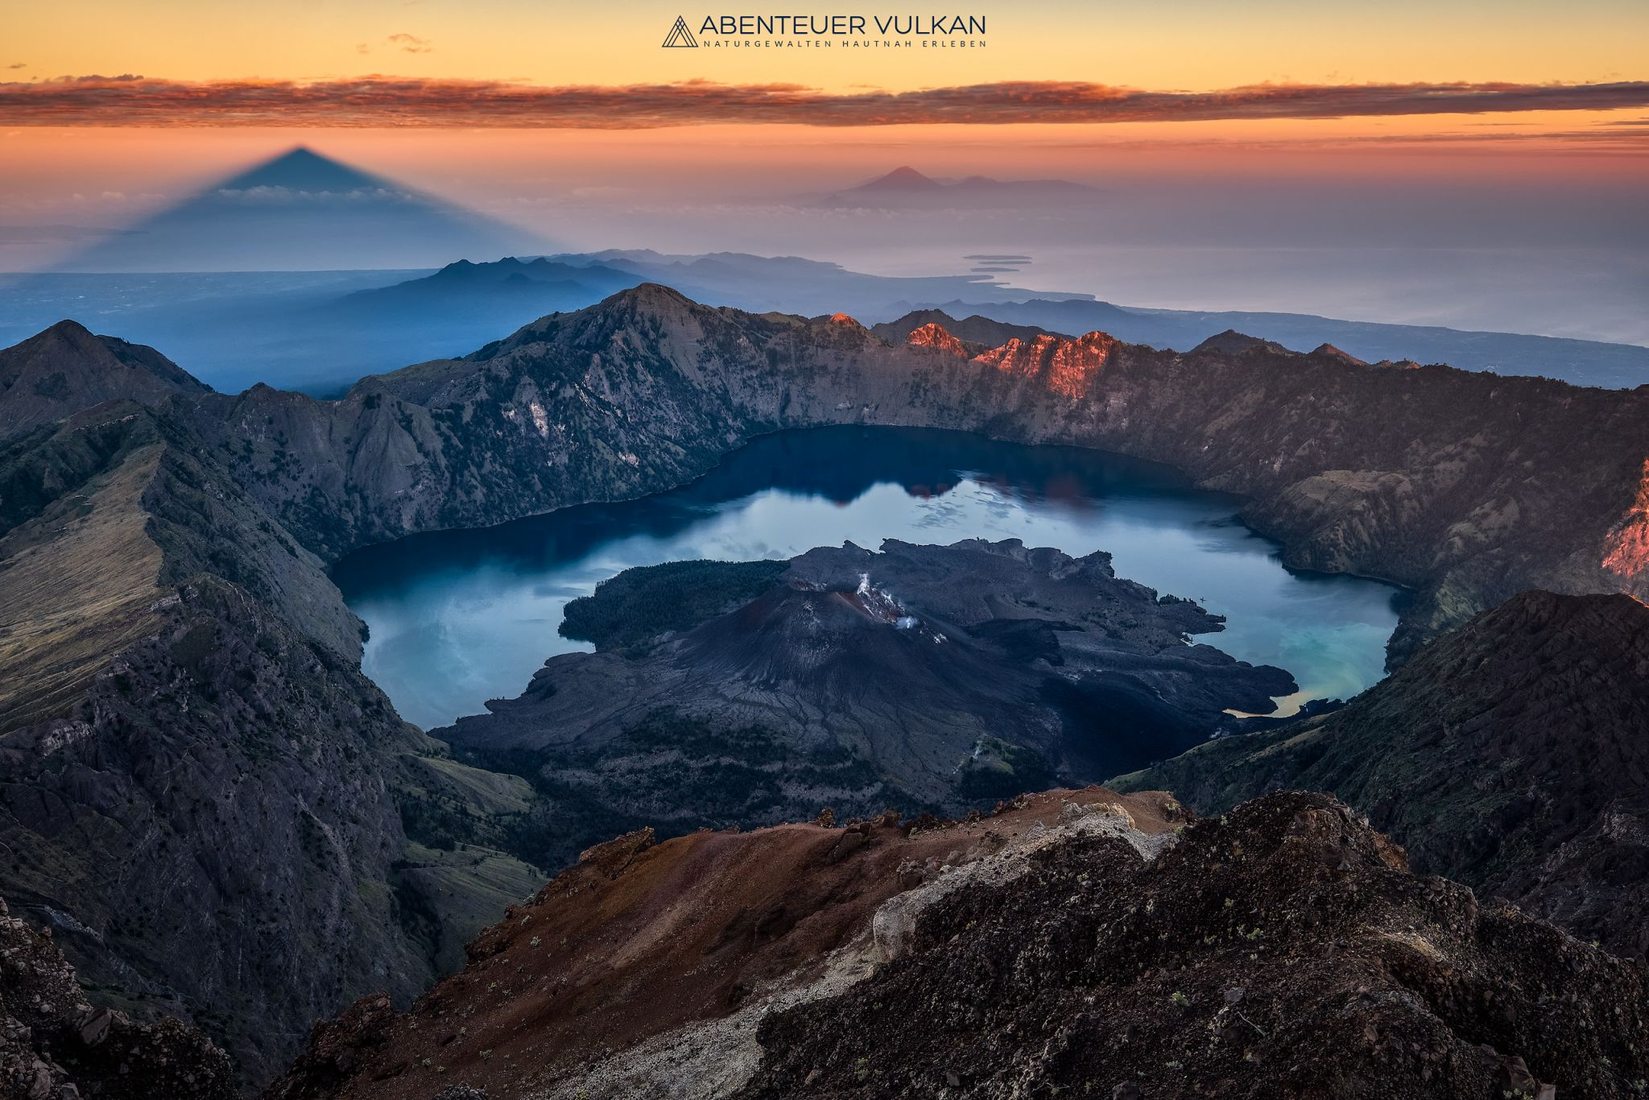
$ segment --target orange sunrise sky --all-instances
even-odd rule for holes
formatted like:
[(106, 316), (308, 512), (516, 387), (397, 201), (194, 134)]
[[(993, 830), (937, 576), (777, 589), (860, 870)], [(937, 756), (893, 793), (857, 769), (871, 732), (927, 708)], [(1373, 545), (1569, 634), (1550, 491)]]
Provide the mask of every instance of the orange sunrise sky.
[[(980, 48), (720, 48), (664, 49), (661, 41), (681, 9), (677, 0), (638, 0), (620, 6), (540, 0), (283, 0), (231, 5), (217, 0), (78, 0), (52, 5), (6, 0), (0, 59), (0, 124), (11, 126), (167, 124), (221, 127), (268, 123), (292, 104), (271, 103), (249, 113), (222, 90), (228, 84), (371, 85), (380, 92), (330, 98), (324, 112), (297, 113), (324, 126), (510, 125), (519, 120), (495, 100), (461, 108), (449, 85), (499, 84), (514, 89), (647, 88), (650, 107), (664, 85), (715, 121), (774, 121), (772, 114), (740, 104), (718, 109), (702, 94), (702, 85), (800, 89), (831, 101), (878, 92), (917, 95), (932, 89), (1054, 83), (1169, 95), (1274, 87), (1339, 90), (1268, 112), (1347, 119), (1331, 132), (1349, 137), (1470, 132), (1441, 105), (1410, 116), (1401, 102), (1368, 105), (1367, 85), (1476, 85), (1489, 92), (1466, 113), (1480, 120), (1566, 133), (1642, 117), (1644, 89), (1600, 91), (1598, 85), (1634, 85), (1649, 75), (1649, 5), (1623, 0), (1536, 3), (1523, 0), (1360, 3), (1288, 0), (1022, 0), (1013, 4), (983, 0), (955, 11), (989, 22)], [(528, 123), (599, 128), (658, 124), (653, 111), (606, 104), (579, 115), (556, 105)], [(846, 112), (807, 101), (784, 113), (784, 121), (851, 123), (882, 111)], [(65, 86), (96, 76), (130, 83), (66, 106)], [(1168, 121), (1209, 116), (1207, 103), (1149, 106), (1147, 113)], [(191, 108), (155, 115), (164, 85), (189, 85)], [(1551, 97), (1559, 86), (1591, 89), (1566, 95), (1555, 118), (1513, 91)], [(719, 15), (765, 12), (760, 8), (686, 10), (690, 27)], [(904, 121), (921, 122), (943, 113), (930, 97), (913, 103)], [(874, 17), (906, 11), (896, 7), (840, 10)], [(1021, 93), (1003, 88), (997, 103), (1015, 102)], [(1389, 120), (1407, 117), (1430, 121), (1393, 126)], [(1325, 136), (1320, 127), (1300, 135), (1313, 142)], [(437, 102), (429, 86), (449, 88)]]
[(255, 77), (312, 81), (371, 74), (520, 81), (542, 84), (621, 84), (706, 78), (742, 82), (785, 81), (838, 91), (868, 83), (894, 90), (989, 80), (1079, 80), (1141, 88), (1210, 90), (1263, 82), (1350, 83), (1431, 81), (1604, 82), (1642, 78), (1649, 37), (1649, 6), (1627, 0), (1581, 0), (1561, 4), (1511, 0), (1392, 0), (1376, 4), (1334, 0), (1036, 0), (967, 2), (953, 10), (990, 20), (988, 56), (956, 56), (940, 50), (869, 56), (846, 65), (840, 53), (748, 50), (734, 59), (657, 48), (677, 13), (696, 25), (704, 15), (772, 11), (889, 13), (951, 11), (951, 7), (761, 5), (684, 9), (677, 0), (636, 0), (620, 5), (540, 0), (269, 0), (251, 5), (204, 0), (76, 0), (51, 5), (6, 0), (4, 61), (15, 79), (125, 73), (192, 81)]

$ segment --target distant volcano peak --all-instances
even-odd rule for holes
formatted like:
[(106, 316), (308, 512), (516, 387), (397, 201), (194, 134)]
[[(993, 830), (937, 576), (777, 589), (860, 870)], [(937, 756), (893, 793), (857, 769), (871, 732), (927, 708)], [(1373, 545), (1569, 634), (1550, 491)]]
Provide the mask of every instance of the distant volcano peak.
[(1100, 192), (1085, 184), (1055, 179), (1027, 179), (1001, 180), (977, 174), (958, 179), (935, 179), (906, 164), (873, 179), (826, 198), (826, 203), (856, 203), (867, 199), (895, 206), (921, 206), (936, 198), (966, 205), (1011, 206), (1024, 202), (1089, 202)]
[(861, 186), (858, 190), (940, 190), (944, 185), (909, 166), (901, 166)]

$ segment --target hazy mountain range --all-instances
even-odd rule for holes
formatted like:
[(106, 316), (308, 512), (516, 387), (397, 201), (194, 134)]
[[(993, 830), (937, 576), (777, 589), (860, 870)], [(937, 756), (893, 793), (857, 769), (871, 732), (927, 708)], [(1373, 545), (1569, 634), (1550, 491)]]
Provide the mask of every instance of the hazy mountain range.
[[(260, 381), (320, 393), (337, 393), (360, 377), (435, 355), (457, 354), (546, 313), (584, 308), (618, 289), (649, 281), (676, 287), (696, 300), (758, 312), (847, 313), (868, 324), (888, 323), (913, 311), (937, 310), (957, 319), (971, 315), (1073, 335), (1098, 329), (1131, 342), (1184, 351), (1227, 328), (1258, 335), (1300, 351), (1328, 342), (1368, 361), (1406, 359), (1624, 388), (1649, 382), (1649, 349), (1634, 345), (1334, 319), (1285, 313), (1171, 311), (1113, 305), (1082, 294), (1051, 294), (1011, 286), (1028, 258), (1003, 254), (971, 257), (968, 273), (922, 277), (872, 275), (813, 260), (732, 253), (673, 255), (637, 249), (540, 256), (546, 245), (531, 234), (300, 148), (204, 189), (176, 206), (82, 251), (49, 274), (6, 276), (0, 300), (0, 342), (20, 340), (66, 316), (165, 348), (193, 373), (221, 389), (236, 390)], [(1097, 192), (1065, 181), (935, 180), (903, 167), (843, 194), (1036, 201), (1043, 193), (1091, 199)]]
[(861, 184), (826, 196), (818, 202), (828, 206), (867, 206), (891, 209), (918, 207), (986, 208), (1012, 206), (1047, 206), (1093, 202), (1104, 194), (1098, 189), (1084, 184), (1058, 179), (1004, 180), (983, 176), (971, 176), (954, 180), (937, 180), (906, 165)]
[(1592, 341), (1338, 320), (1294, 314), (1168, 311), (1123, 307), (1078, 296), (1054, 299), (996, 284), (981, 276), (891, 277), (864, 274), (816, 261), (725, 253), (702, 256), (669, 256), (643, 251), (611, 251), (486, 262), (457, 261), (436, 271), (121, 275), (47, 275), (14, 277), (0, 301), (0, 339), (16, 339), (56, 321), (68, 308), (96, 323), (170, 349), (197, 374), (221, 389), (238, 390), (261, 380), (318, 393), (337, 393), (361, 376), (438, 353), (455, 354), (547, 312), (581, 309), (617, 289), (652, 280), (686, 288), (695, 299), (757, 311), (799, 312), (809, 316), (842, 310), (871, 325), (931, 317), (965, 322), (968, 317), (1071, 335), (1099, 329), (1130, 341), (1185, 351), (1218, 332), (1234, 329), (1263, 336), (1298, 351), (1330, 343), (1366, 360), (1409, 359), (1508, 374), (1544, 375), (1586, 385), (1627, 388), (1649, 382), (1649, 348)]

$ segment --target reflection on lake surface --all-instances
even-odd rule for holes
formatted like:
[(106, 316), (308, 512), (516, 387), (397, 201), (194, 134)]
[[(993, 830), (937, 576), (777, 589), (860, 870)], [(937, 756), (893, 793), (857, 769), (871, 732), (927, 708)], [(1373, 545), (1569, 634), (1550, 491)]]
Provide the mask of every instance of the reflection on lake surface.
[(333, 574), (350, 605), (370, 626), (363, 667), (408, 719), (429, 729), (483, 709), (484, 699), (517, 696), (548, 655), (590, 647), (558, 636), (564, 604), (627, 567), (673, 560), (781, 558), (849, 540), (872, 549), (889, 537), (923, 544), (1011, 537), (1081, 555), (1100, 549), (1112, 553), (1117, 575), (1199, 602), (1228, 619), (1224, 632), (1197, 637), (1243, 660), (1288, 668), (1303, 690), (1281, 703), (1288, 710), (1307, 698), (1350, 697), (1383, 675), (1384, 646), (1396, 625), (1393, 587), (1361, 578), (1292, 573), (1281, 566), (1276, 546), (1237, 523), (1235, 498), (1194, 489), (1168, 468), (1098, 452), (1064, 447), (1026, 447), (945, 431), (849, 427), (794, 431), (764, 438), (734, 453), (705, 478), (677, 490), (621, 504), (581, 506), (496, 527), (416, 536), (358, 552), (339, 563)]

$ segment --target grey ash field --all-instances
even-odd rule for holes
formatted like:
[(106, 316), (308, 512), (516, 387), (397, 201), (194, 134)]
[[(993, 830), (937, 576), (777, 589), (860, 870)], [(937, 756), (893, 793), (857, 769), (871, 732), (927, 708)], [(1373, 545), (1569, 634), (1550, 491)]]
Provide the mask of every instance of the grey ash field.
[[(188, 1096), (109, 1042), (161, 1026), (169, 1063), (200, 1096), (228, 1089), (222, 1044), (241, 1088), (285, 1096), (655, 1095), (661, 1079), (690, 1096), (1084, 1095), (1637, 1096), (1648, 1074), (1639, 907), (1645, 813), (1643, 639), (1649, 635), (1649, 395), (1286, 349), (1231, 334), (1181, 354), (1113, 339), (921, 326), (878, 335), (844, 316), (809, 318), (706, 307), (646, 284), (581, 310), (547, 316), (468, 355), (363, 379), (332, 402), (258, 386), (236, 396), (211, 392), (155, 352), (64, 322), (0, 354), (0, 892), (11, 904), (0, 1069), (20, 1095)], [(684, 483), (744, 442), (775, 430), (846, 422), (971, 430), (1004, 440), (1100, 448), (1176, 466), (1199, 485), (1242, 495), (1244, 521), (1281, 542), (1289, 565), (1387, 578), (1408, 587), (1387, 681), (1337, 712), (1215, 742), (1117, 784), (1178, 794), (1071, 792), (1018, 800), (1017, 785), (1080, 784), (1153, 761), (1099, 752), (1105, 716), (1141, 706), (1178, 750), (1207, 730), (1215, 700), (1287, 690), (1289, 677), (1183, 642), (1207, 617), (1114, 576), (1105, 559), (982, 544), (817, 551), (786, 563), (705, 566), (655, 632), (621, 610), (665, 574), (630, 576), (574, 615), (598, 652), (551, 662), (523, 696), (435, 737), (406, 723), (360, 669), (361, 629), (326, 572), (347, 551), (420, 531), (480, 526), (583, 502), (626, 499)], [(62, 979), (65, 958), (111, 1025), (63, 991), (49, 1020), (22, 989)], [(704, 905), (693, 883), (738, 883), (737, 904)], [(740, 832), (694, 832), (702, 798)], [(1134, 1016), (1083, 1009), (1120, 1000), (1154, 1006)], [(1359, 811), (1411, 849), (1410, 863)]]

